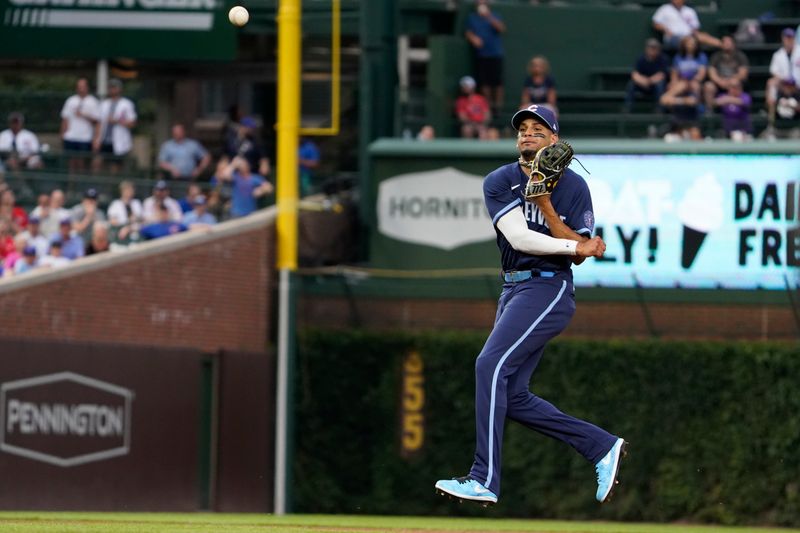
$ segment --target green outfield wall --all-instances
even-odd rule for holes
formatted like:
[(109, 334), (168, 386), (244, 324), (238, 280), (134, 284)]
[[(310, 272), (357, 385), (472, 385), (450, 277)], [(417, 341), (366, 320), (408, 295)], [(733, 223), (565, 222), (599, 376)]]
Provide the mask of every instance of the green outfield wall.
[[(606, 255), (575, 268), (575, 282), (578, 287), (688, 289), (784, 290), (796, 288), (800, 263), (800, 151), (794, 141), (741, 143), (726, 142), (674, 143), (651, 140), (574, 140), (578, 160), (570, 167), (584, 177), (592, 195), (593, 211), (584, 215), (585, 223), (608, 244)], [(482, 142), (461, 139), (428, 141), (382, 139), (370, 145), (371, 177), (362, 205), (362, 213), (370, 232), (370, 266), (400, 271), (446, 271), (457, 272), (498, 269), (499, 262), (495, 231), (483, 204), (483, 177), (499, 166), (513, 162), (518, 154), (513, 140)], [(536, 206), (527, 207), (536, 216)]]
[(296, 512), (467, 515), (606, 520), (706, 522), (728, 524), (800, 525), (800, 492), (798, 488), (800, 421), (796, 415), (800, 406), (800, 352), (796, 344), (667, 342), (663, 341), (554, 341), (548, 348), (532, 382), (532, 391), (573, 415), (588, 419), (631, 441), (630, 454), (620, 470), (621, 485), (612, 503), (601, 506), (593, 499), (596, 487), (593, 467), (567, 446), (509, 422), (503, 452), (503, 478), (499, 505), (489, 510), (453, 502), (433, 494), (435, 480), (467, 474), (474, 452), (474, 360), (486, 338), (483, 333), (443, 332), (421, 334), (307, 331), (300, 336), (296, 396), (296, 441), (293, 490)]

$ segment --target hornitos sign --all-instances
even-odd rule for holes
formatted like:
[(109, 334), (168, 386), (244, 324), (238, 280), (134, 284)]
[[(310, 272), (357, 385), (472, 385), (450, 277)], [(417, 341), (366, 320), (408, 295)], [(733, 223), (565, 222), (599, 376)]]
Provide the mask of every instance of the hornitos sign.
[(447, 250), (451, 250), (464, 245), (493, 239), (495, 234), (483, 202), (482, 177), (466, 173), (451, 167), (429, 171), (399, 175), (380, 182), (377, 203), (378, 229), (383, 234), (396, 240)]
[(213, 12), (217, 7), (216, 0), (8, 0), (10, 6), (6, 10), (4, 16), (4, 26), (66, 28), (138, 29), (159, 30), (207, 31), (213, 27)]
[(132, 390), (72, 372), (60, 372), (3, 383), (0, 387), (0, 451), (62, 467), (69, 467), (128, 454), (130, 449), (132, 401), (134, 397)]

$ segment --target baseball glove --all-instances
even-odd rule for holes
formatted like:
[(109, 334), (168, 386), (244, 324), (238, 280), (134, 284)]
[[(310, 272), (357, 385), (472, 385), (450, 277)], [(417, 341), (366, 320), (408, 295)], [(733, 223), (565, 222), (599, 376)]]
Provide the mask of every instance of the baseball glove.
[(569, 143), (559, 140), (554, 144), (540, 149), (532, 162), (524, 164), (530, 167), (531, 173), (524, 192), (525, 199), (529, 201), (536, 197), (552, 193), (564, 171), (569, 165), (574, 155), (574, 151)]

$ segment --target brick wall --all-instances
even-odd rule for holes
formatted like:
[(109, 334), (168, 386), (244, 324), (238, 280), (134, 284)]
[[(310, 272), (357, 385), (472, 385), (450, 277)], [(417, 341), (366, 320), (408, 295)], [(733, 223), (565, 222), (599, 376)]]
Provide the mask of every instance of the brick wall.
[(206, 232), (190, 232), (142, 244), (135, 248), (82, 259), (61, 270), (46, 272), (35, 272), (0, 282), (0, 337), (48, 339), (119, 343), (137, 345), (184, 347), (208, 351), (226, 350), (265, 353), (270, 336), (274, 254), (274, 210), (267, 210), (244, 219), (223, 223)]

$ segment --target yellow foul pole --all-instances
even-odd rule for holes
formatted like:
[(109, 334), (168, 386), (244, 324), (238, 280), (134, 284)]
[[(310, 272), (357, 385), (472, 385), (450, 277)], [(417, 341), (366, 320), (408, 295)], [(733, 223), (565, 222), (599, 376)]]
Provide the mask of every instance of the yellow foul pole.
[(290, 444), (289, 440), (291, 420), (289, 408), (291, 363), (294, 346), (294, 323), (291, 284), (292, 272), (297, 269), (298, 225), (298, 139), (300, 120), (300, 102), (301, 40), (300, 36), (301, 0), (280, 0), (277, 19), (278, 25), (277, 146), (277, 264), (279, 270), (278, 337), (277, 355), (274, 511), (275, 515), (282, 515), (289, 511)]
[(301, 31), (300, 27), (301, 13), (301, 0), (281, 0), (277, 17), (278, 27), (277, 134), (277, 187), (276, 198), (278, 213), (277, 226), (278, 248), (278, 268), (294, 271), (297, 267), (297, 216), (298, 194), (298, 136), (300, 128), (300, 115)]

